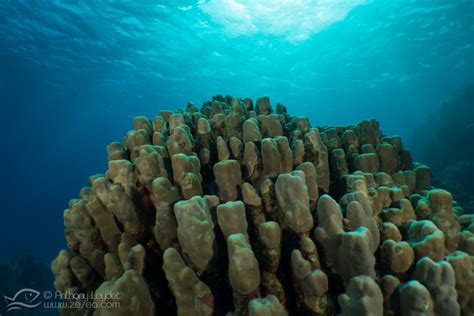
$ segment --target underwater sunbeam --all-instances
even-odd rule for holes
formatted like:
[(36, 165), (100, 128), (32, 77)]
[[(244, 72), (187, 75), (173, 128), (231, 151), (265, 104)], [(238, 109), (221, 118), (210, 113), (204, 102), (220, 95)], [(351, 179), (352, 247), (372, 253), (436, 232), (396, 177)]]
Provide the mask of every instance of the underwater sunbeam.
[(256, 33), (262, 33), (268, 35), (280, 36), (289, 42), (298, 42), (310, 38), (312, 34), (317, 33), (331, 25), (345, 18), (348, 13), (354, 8), (368, 1), (362, 0), (336, 1), (323, 0), (313, 1), (272, 0), (263, 2), (244, 0), (226, 0), (222, 1), (213, 0), (200, 3), (200, 8), (212, 17), (213, 21), (225, 28), (229, 36), (248, 35)]

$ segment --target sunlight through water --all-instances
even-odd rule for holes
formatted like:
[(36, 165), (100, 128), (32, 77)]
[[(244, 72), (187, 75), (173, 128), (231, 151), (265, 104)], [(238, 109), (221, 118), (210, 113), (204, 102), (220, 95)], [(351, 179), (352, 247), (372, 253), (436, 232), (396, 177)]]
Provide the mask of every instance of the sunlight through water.
[(313, 1), (291, 0), (272, 0), (259, 2), (255, 1), (241, 0), (211, 0), (209, 1), (202, 1), (199, 5), (202, 10), (211, 16), (214, 21), (222, 26), (229, 36), (252, 35), (259, 33), (269, 35), (282, 36), (287, 42), (299, 42), (310, 38), (312, 34), (317, 33), (337, 22), (344, 19), (352, 9), (367, 2), (364, 0), (348, 0), (344, 1), (324, 0)]

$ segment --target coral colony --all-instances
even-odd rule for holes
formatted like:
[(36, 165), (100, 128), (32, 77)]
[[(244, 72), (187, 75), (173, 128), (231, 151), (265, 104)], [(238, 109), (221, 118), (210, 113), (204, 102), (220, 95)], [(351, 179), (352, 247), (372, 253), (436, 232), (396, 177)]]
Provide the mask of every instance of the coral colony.
[(280, 103), (273, 111), (268, 97), (259, 97), (254, 108), (252, 100), (219, 95), (204, 103), (200, 110), (190, 102), (185, 111), (162, 111), (156, 118), (137, 117), (122, 143), (113, 143), (108, 146), (108, 171), (90, 177), (90, 187), (82, 188), (79, 199), (72, 199), (64, 213), (65, 233), (69, 250), (62, 250), (52, 263), (56, 289), (65, 292), (120, 292), (120, 306), (117, 310), (95, 309), (96, 315), (224, 315), (370, 315), (474, 315), (474, 215), (466, 215), (449, 192), (431, 186), (429, 167), (412, 161), (410, 152), (403, 147), (400, 137), (382, 135), (376, 120), (365, 120), (351, 127), (312, 127), (306, 117), (291, 117)]

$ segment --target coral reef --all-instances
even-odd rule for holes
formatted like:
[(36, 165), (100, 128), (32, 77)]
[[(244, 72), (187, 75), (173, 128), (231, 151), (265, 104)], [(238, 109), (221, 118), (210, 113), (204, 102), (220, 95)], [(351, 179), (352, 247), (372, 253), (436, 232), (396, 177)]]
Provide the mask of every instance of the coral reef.
[[(0, 304), (0, 314), (6, 315), (8, 309), (6, 305), (7, 301), (3, 300), (3, 296), (13, 297), (20, 289), (27, 288), (36, 290), (39, 292), (54, 290), (53, 283), (53, 276), (47, 263), (44, 259), (31, 255), (24, 255), (16, 257), (4, 261), (0, 261), (0, 294), (2, 297), (2, 304)], [(57, 315), (57, 311), (53, 309), (44, 309), (39, 312), (43, 315)], [(21, 311), (15, 310), (14, 312), (10, 311), (11, 313), (20, 315)], [(32, 310), (30, 310), (24, 313), (25, 315)], [(34, 302), (36, 304), (41, 298)]]
[(56, 288), (61, 291), (90, 292), (119, 291), (122, 296), (116, 311), (97, 308), (94, 314), (148, 315), (474, 315), (474, 216), (465, 214), (449, 192), (432, 186), (430, 168), (414, 162), (398, 136), (387, 136), (382, 133), (376, 120), (365, 120), (351, 127), (312, 127), (306, 117), (291, 117), (280, 103), (273, 109), (267, 97), (258, 98), (254, 107), (252, 100), (219, 95), (204, 103), (200, 109), (190, 102), (184, 111), (161, 111), (156, 118), (137, 117), (123, 141), (108, 146), (108, 171), (90, 177), (90, 187), (83, 188), (78, 199), (71, 200), (63, 216), (68, 250), (62, 250), (52, 264)]
[(463, 91), (451, 100), (433, 108), (436, 109), (430, 114), (426, 115), (426, 118), (415, 131), (410, 142), (417, 145), (413, 148), (414, 157), (430, 165), (433, 173), (433, 184), (444, 188), (453, 193), (457, 201), (469, 211), (474, 212), (474, 185), (472, 181), (474, 174), (474, 147), (470, 145), (474, 138), (474, 84), (470, 83), (465, 86)]

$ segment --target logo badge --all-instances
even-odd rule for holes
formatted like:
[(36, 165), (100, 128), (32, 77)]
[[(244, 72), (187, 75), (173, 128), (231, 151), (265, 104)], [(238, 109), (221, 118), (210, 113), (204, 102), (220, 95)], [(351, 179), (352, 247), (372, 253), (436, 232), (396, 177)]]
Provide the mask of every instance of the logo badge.
[(41, 293), (33, 289), (26, 288), (20, 290), (12, 297), (4, 296), (6, 302), (7, 312), (13, 310), (17, 310), (25, 308), (26, 309), (30, 309), (38, 307), (41, 303), (41, 301), (38, 302), (38, 299)]

